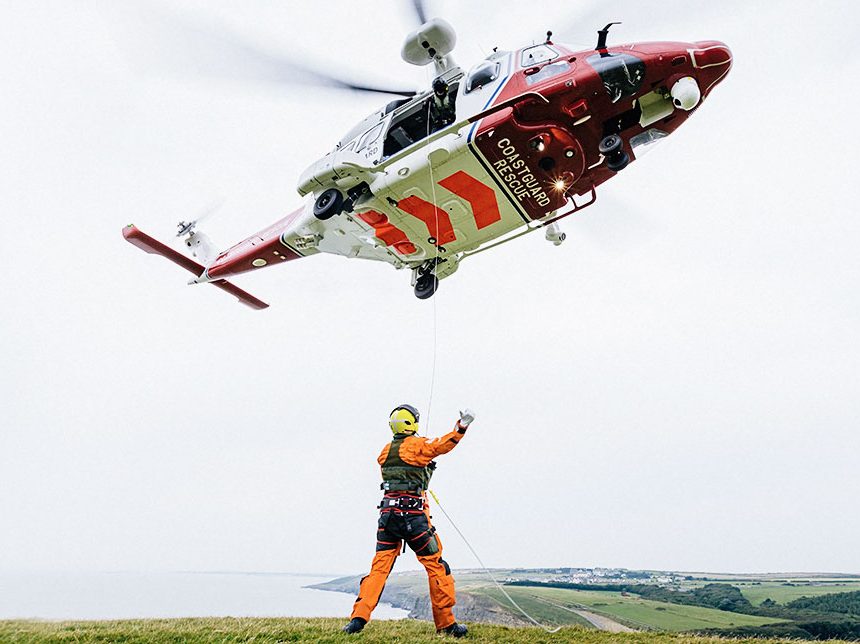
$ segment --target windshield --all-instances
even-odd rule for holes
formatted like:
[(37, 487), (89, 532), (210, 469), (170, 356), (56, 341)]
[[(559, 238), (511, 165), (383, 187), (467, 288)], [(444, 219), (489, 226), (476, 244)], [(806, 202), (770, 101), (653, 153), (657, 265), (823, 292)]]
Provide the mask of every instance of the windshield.
[[(526, 76), (526, 81), (528, 85), (535, 84), (557, 75), (565, 73), (570, 70), (570, 64), (564, 61), (560, 61), (546, 65), (533, 74)], [(526, 73), (527, 75), (530, 70), (527, 70)]]
[(645, 65), (643, 61), (635, 56), (625, 53), (618, 54), (600, 53), (588, 57), (587, 61), (598, 73), (613, 103), (625, 96), (633, 95), (639, 88), (645, 76)]
[(552, 60), (559, 55), (553, 48), (545, 44), (541, 44), (523, 50), (521, 57), (521, 67), (529, 67), (544, 62)]

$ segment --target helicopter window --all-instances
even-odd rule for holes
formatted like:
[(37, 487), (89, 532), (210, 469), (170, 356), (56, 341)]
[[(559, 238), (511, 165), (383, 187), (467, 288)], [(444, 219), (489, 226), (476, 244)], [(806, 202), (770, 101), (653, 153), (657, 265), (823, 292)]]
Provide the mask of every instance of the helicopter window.
[(344, 146), (350, 142), (354, 142), (360, 134), (362, 134), (369, 125), (366, 120), (359, 123), (343, 136), (337, 145), (338, 149)]
[(428, 122), (429, 98), (412, 106), (405, 112), (396, 116), (389, 129), (383, 147), (383, 156), (388, 157), (411, 145), (416, 141), (426, 137), (429, 133)]
[(387, 104), (384, 110), (384, 114), (387, 114), (407, 103), (410, 102), (411, 98), (404, 98), (398, 99), (392, 101)]
[(525, 77), (528, 85), (532, 85), (552, 77), (569, 71), (570, 67), (569, 63), (562, 61), (546, 65), (536, 72)]
[(433, 94), (407, 107), (403, 112), (394, 115), (390, 126), (384, 139), (383, 148), (383, 158), (389, 157), (427, 137), (432, 133), (447, 126), (455, 119), (455, 102), (459, 82), (452, 82), (447, 87), (447, 91), (440, 96)]
[(613, 104), (625, 96), (634, 95), (643, 82), (646, 70), (645, 63), (635, 56), (625, 53), (615, 54), (601, 53), (590, 56), (587, 60), (598, 73)]
[(638, 159), (646, 152), (650, 151), (656, 143), (660, 141), (669, 134), (656, 128), (652, 128), (630, 138), (630, 144), (633, 149)]
[(359, 141), (357, 147), (357, 151), (361, 151), (363, 149), (370, 143), (374, 142), (378, 138), (381, 133), (383, 126), (381, 123), (376, 126), (364, 134)]
[(521, 58), (521, 67), (528, 67), (555, 59), (560, 54), (546, 44), (541, 44), (523, 50)]
[(482, 61), (472, 68), (467, 75), (466, 80), (465, 92), (466, 94), (479, 89), (495, 80), (499, 76), (500, 68), (500, 63), (497, 61)]

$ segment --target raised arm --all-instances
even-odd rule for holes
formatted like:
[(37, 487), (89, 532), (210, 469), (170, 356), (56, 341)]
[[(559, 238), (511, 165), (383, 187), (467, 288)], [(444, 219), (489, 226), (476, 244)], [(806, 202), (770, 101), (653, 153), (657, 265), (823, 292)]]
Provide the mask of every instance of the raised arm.
[(460, 413), (460, 418), (456, 423), (452, 431), (442, 436), (431, 439), (417, 436), (408, 438), (403, 442), (400, 452), (401, 459), (410, 464), (417, 466), (425, 466), (438, 456), (449, 452), (455, 448), (464, 435), (469, 425), (474, 419), (474, 413), (468, 409)]

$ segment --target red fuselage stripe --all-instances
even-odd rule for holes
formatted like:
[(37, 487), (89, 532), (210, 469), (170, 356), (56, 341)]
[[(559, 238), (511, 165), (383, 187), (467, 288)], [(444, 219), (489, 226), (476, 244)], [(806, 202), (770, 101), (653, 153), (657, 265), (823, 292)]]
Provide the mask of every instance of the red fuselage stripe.
[(494, 190), (463, 171), (459, 171), (438, 182), (441, 186), (470, 203), (477, 228), (482, 229), (496, 222), (502, 220)]
[(430, 236), (435, 239), (437, 245), (451, 243), (456, 239), (448, 213), (419, 197), (413, 195), (400, 200), (397, 204), (398, 208), (424, 222), (428, 229)]
[(388, 246), (393, 247), (397, 252), (406, 255), (416, 252), (416, 248), (409, 240), (407, 235), (401, 230), (392, 224), (387, 219), (384, 215), (375, 211), (367, 211), (367, 212), (357, 214), (362, 220), (373, 227), (375, 236)]

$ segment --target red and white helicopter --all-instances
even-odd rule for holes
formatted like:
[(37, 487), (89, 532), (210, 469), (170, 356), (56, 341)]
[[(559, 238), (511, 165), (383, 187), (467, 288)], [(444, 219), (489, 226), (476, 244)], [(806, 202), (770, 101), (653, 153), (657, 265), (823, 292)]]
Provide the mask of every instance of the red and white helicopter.
[(406, 95), (368, 116), (345, 135), (332, 151), (305, 169), (296, 186), (306, 205), (221, 253), (193, 223), (180, 222), (179, 231), (198, 263), (130, 225), (123, 229), (124, 238), (139, 248), (168, 258), (194, 274), (190, 283), (210, 283), (227, 291), (252, 308), (264, 308), (268, 305), (226, 280), (233, 276), (321, 253), (387, 262), (398, 269), (410, 269), (415, 295), (424, 300), (470, 256), (540, 228), (556, 246), (566, 239), (556, 222), (596, 201), (596, 188), (628, 165), (642, 148), (670, 134), (690, 116), (728, 72), (733, 61), (729, 48), (720, 41), (635, 43), (609, 47), (606, 42), (610, 25), (599, 31), (595, 49), (582, 51), (554, 42), (548, 31), (546, 41), (513, 51), (496, 51), (465, 72), (450, 57), (457, 38), (452, 27), (442, 19), (425, 20), (420, 1), (414, 3), (423, 24), (404, 40), (402, 58), (413, 65), (434, 65), (436, 74), (431, 88), (423, 92), (396, 92), (330, 80), (334, 84), (353, 89)]

